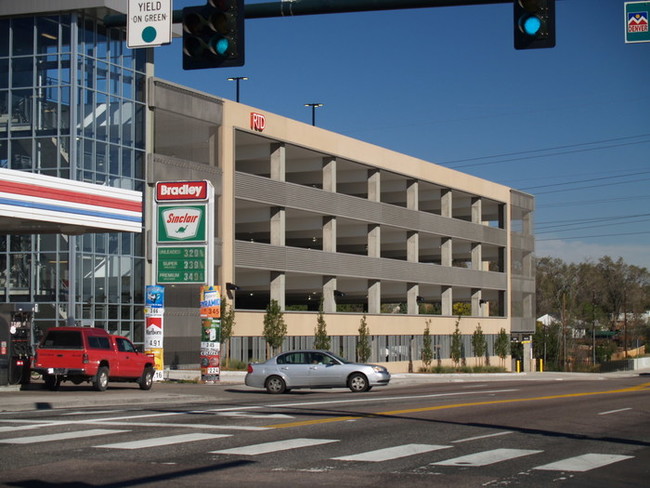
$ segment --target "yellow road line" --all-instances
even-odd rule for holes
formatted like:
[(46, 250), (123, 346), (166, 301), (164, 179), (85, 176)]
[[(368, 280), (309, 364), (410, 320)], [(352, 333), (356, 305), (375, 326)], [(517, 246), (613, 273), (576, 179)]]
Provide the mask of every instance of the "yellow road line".
[(328, 418), (278, 424), (264, 426), (264, 427), (277, 429), (312, 425), (335, 422), (354, 420), (371, 417), (389, 416), (406, 414), (465, 407), (524, 402), (550, 400), (564, 398), (571, 398), (641, 391), (650, 389), (650, 382), (635, 386), (616, 390), (592, 392), (574, 393), (553, 395), (527, 398), (518, 398), (467, 403), (463, 403), (406, 409), (372, 413), (356, 416), (332, 417)]

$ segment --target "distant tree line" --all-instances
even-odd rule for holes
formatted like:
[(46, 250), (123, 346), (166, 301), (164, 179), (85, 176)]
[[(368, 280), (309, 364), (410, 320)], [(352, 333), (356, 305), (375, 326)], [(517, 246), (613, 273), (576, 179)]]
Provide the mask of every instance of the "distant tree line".
[(650, 330), (646, 313), (650, 308), (650, 272), (645, 268), (627, 264), (620, 258), (616, 261), (606, 255), (595, 262), (567, 263), (560, 259), (547, 257), (538, 258), (536, 265), (536, 317), (548, 315), (556, 319), (544, 325), (538, 322), (533, 342), (535, 358), (545, 359), (545, 369), (568, 370), (593, 368), (597, 364), (610, 360), (615, 351), (626, 354), (628, 350), (637, 348), (650, 341)]

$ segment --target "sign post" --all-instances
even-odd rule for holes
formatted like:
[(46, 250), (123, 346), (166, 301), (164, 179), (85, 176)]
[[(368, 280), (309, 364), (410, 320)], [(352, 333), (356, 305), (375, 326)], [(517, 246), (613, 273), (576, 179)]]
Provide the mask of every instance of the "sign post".
[(127, 23), (127, 47), (132, 49), (136, 48), (153, 47), (171, 43), (172, 35), (172, 0), (156, 0), (152, 1), (138, 0), (129, 0), (128, 4)]
[(637, 2), (625, 2), (625, 26), (626, 32), (625, 43), (631, 43), (650, 42), (649, 16), (650, 8), (650, 1), (641, 1)]
[(146, 286), (145, 311), (144, 353), (153, 355), (154, 359), (154, 367), (155, 371), (154, 376), (154, 381), (162, 381), (164, 378), (163, 372), (164, 366), (163, 354), (164, 356), (163, 339), (164, 297), (164, 287), (152, 285)]

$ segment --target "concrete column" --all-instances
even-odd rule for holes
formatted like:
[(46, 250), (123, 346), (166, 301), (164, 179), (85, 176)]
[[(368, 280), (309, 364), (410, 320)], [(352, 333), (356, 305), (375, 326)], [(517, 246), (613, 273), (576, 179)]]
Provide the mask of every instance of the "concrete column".
[(473, 223), (479, 224), (483, 224), (482, 213), (482, 199), (479, 197), (472, 198), (471, 217)]
[(334, 276), (323, 276), (323, 313), (336, 313), (336, 302), (334, 292), (337, 286), (337, 278)]
[(442, 316), (453, 316), (453, 290), (451, 286), (443, 286), (441, 296), (442, 294), (442, 301), (441, 308)]
[(381, 311), (381, 280), (368, 280), (368, 313), (375, 314), (379, 314)]
[(323, 239), (323, 251), (330, 252), (336, 252), (337, 244), (337, 222), (336, 217), (332, 216), (323, 217), (323, 225), (322, 229)]
[(472, 316), (483, 316), (483, 308), (481, 304), (482, 294), (482, 290), (473, 288), (472, 290), (471, 305), (471, 312)]
[(451, 189), (443, 189), (441, 192), (441, 216), (451, 218), (453, 215), (453, 193)]
[(410, 180), (407, 184), (407, 208), (411, 210), (419, 210), (419, 182), (416, 180)]
[(409, 231), (407, 234), (407, 262), (419, 262), (419, 233), (416, 231)]
[(368, 200), (379, 202), (381, 201), (381, 175), (379, 170), (373, 170), (368, 170)]
[(417, 302), (417, 298), (419, 295), (419, 283), (407, 283), (407, 313), (410, 315), (415, 315), (419, 313), (419, 303)]
[(482, 270), (482, 243), (472, 243), (471, 256), (471, 269), (476, 270)]
[(444, 266), (451, 267), (453, 259), (453, 242), (452, 238), (448, 237), (443, 237), (441, 244), (441, 265)]
[(286, 277), (284, 272), (278, 272), (272, 271), (270, 279), (270, 298), (277, 301), (281, 310), (284, 311), (285, 309), (285, 293)]
[(333, 157), (327, 157), (323, 159), (323, 176), (322, 174), (323, 182), (323, 191), (336, 192), (337, 190), (337, 159)]
[(277, 246), (285, 246), (286, 215), (286, 211), (284, 207), (273, 207), (271, 210), (271, 220), (270, 224), (271, 236), (271, 244)]
[(381, 257), (381, 226), (378, 224), (368, 224), (368, 257)]
[(278, 181), (286, 181), (286, 146), (282, 143), (272, 143), (270, 146), (270, 159), (271, 179)]

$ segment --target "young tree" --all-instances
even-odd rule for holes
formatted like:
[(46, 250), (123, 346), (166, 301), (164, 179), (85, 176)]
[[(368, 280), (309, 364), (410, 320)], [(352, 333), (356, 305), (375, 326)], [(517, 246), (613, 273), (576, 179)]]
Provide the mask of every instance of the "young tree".
[(477, 327), (472, 336), (472, 344), (473, 350), (479, 366), (482, 366), (483, 362), (483, 357), (485, 353), (487, 346), (487, 342), (485, 337), (482, 331), (480, 324), (478, 324)]
[(319, 307), (319, 311), (317, 317), (317, 324), (315, 328), (315, 334), (314, 349), (329, 350), (331, 346), (331, 338), (327, 334), (326, 327), (326, 323), (324, 318), (323, 307), (323, 300), (321, 299)]
[(230, 339), (232, 336), (235, 323), (235, 311), (233, 307), (228, 305), (227, 300), (222, 300), (221, 321), (221, 340), (224, 345), (226, 350), (225, 362), (226, 367), (229, 367), (230, 359)]
[(360, 322), (360, 325), (358, 331), (359, 332), (358, 341), (356, 349), (358, 361), (363, 363), (367, 361), (370, 357), (371, 353), (370, 338), (370, 334), (369, 329), (367, 324), (366, 315), (364, 314)]
[(508, 335), (505, 329), (501, 327), (501, 329), (495, 343), (495, 351), (497, 355), (502, 361), (502, 366), (505, 366), (505, 359), (509, 352), (510, 344), (510, 340)]
[(271, 350), (273, 356), (279, 347), (280, 348), (287, 333), (287, 326), (284, 320), (283, 315), (278, 302), (273, 298), (266, 309), (266, 312), (264, 316), (264, 323), (263, 334), (268, 346)]
[(455, 325), (455, 330), (451, 337), (451, 348), (450, 355), (453, 363), (457, 369), (458, 368), (462, 355), (462, 337), (459, 329), (460, 317), (459, 317)]
[(421, 359), (425, 368), (427, 371), (431, 364), (433, 358), (432, 341), (430, 333), (430, 328), (431, 318), (425, 321), (426, 326), (424, 330), (423, 337), (423, 348), (421, 354)]

